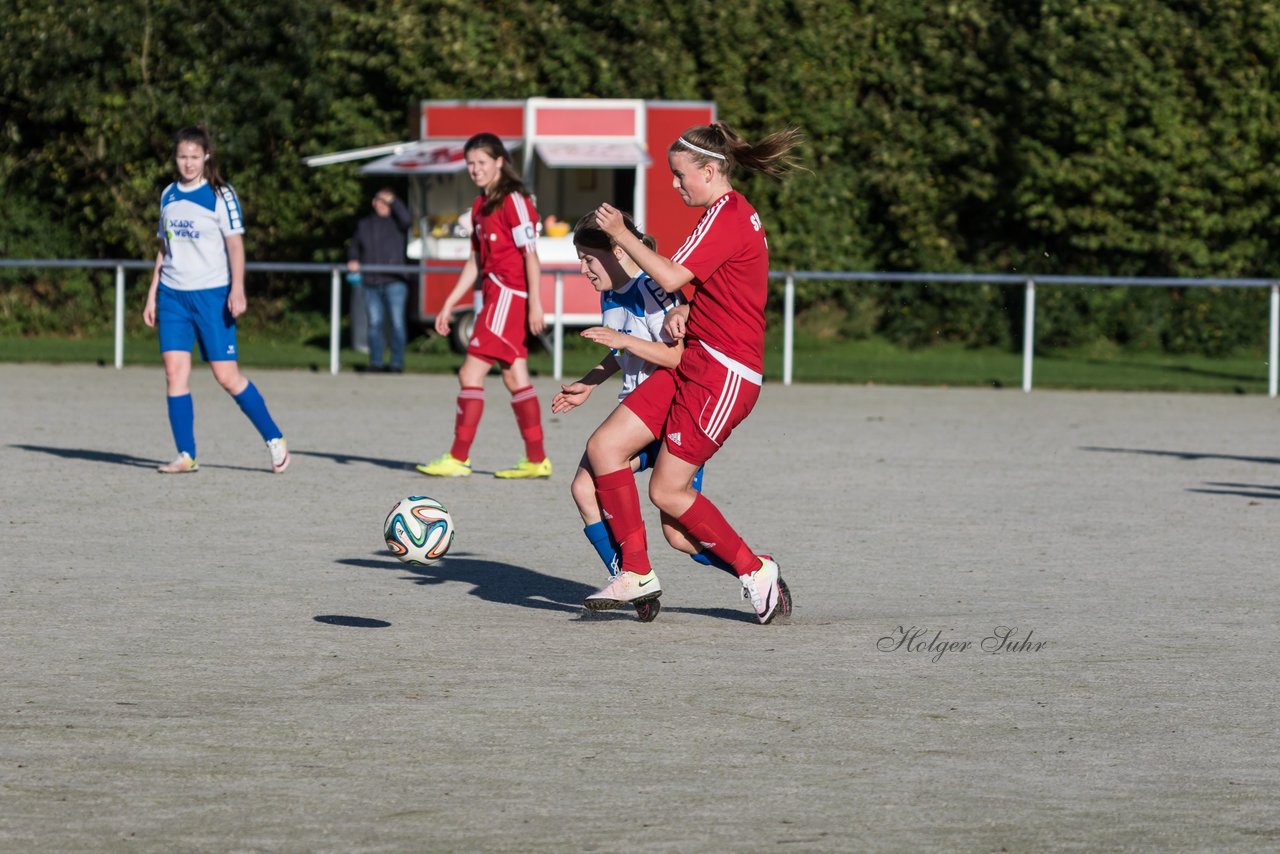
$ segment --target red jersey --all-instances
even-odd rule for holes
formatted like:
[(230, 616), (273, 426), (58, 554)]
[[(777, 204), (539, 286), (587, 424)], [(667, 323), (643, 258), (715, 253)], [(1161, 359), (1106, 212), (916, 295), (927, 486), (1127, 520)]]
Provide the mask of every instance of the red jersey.
[(486, 200), (482, 195), (473, 202), (471, 243), (477, 258), (479, 273), (486, 301), (493, 283), (488, 277), (497, 276), (501, 285), (525, 294), (529, 285), (526, 279), (524, 261), (526, 252), (536, 252), (536, 225), (539, 218), (530, 198), (518, 193), (510, 193), (490, 214), (481, 213)]
[(758, 214), (741, 194), (731, 190), (712, 204), (702, 215), (691, 234), (672, 259), (694, 274), (695, 294), (691, 302), (686, 341), (698, 343), (739, 363), (754, 372), (764, 373), (764, 353), (765, 309), (769, 263), (765, 234)]

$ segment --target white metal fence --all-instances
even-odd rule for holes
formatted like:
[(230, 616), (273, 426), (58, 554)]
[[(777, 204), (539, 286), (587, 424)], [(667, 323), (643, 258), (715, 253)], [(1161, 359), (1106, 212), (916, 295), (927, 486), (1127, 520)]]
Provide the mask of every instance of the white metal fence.
[[(1022, 388), (1025, 393), (1032, 390), (1035, 326), (1035, 302), (1037, 286), (1207, 287), (1270, 288), (1268, 371), (1270, 397), (1277, 397), (1280, 370), (1280, 281), (1267, 279), (1215, 278), (1129, 277), (1047, 275), (1030, 277), (1012, 274), (852, 272), (774, 272), (770, 278), (783, 280), (783, 384), (790, 385), (793, 379), (795, 282), (807, 280), (866, 282), (1021, 285), (1025, 291)], [(115, 308), (114, 312), (115, 368), (124, 365), (125, 270), (152, 270), (155, 261), (109, 260), (0, 259), (0, 268), (48, 268), (115, 269)], [(319, 263), (248, 262), (247, 272), (273, 272), (328, 276), (330, 291), (330, 374), (339, 373), (340, 338), (344, 266)], [(563, 274), (576, 272), (576, 268), (546, 268), (556, 275), (552, 314), (553, 374), (556, 380), (563, 379), (564, 314), (563, 309)], [(425, 272), (457, 272), (452, 268), (435, 268), (417, 265), (394, 266), (364, 265), (362, 271), (400, 273), (415, 277)]]

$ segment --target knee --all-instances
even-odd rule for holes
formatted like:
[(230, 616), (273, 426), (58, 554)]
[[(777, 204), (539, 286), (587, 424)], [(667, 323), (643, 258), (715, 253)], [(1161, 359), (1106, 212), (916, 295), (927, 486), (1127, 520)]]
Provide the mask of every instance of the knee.
[(233, 397), (241, 393), (248, 385), (248, 380), (237, 370), (230, 371), (219, 371), (215, 372), (215, 379), (224, 390)]
[(675, 494), (664, 484), (659, 479), (651, 477), (648, 490), (649, 497), (654, 506), (665, 514), (672, 514), (672, 507), (674, 503)]
[(596, 503), (596, 493), (593, 479), (585, 470), (581, 470), (571, 483), (570, 491), (575, 504), (580, 508), (588, 508)]
[(609, 457), (607, 451), (609, 444), (606, 439), (601, 437), (598, 433), (594, 433), (588, 440), (586, 448), (586, 455), (594, 470), (599, 471), (607, 470), (600, 465), (609, 462)]

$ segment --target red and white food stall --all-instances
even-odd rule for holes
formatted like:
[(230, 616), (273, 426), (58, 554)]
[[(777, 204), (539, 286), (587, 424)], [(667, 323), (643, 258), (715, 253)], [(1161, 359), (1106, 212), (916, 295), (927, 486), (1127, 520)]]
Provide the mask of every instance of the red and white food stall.
[[(660, 252), (673, 253), (689, 232), (699, 212), (686, 207), (672, 187), (666, 156), (667, 147), (688, 127), (715, 121), (715, 103), (634, 100), (532, 98), (525, 100), (420, 102), (420, 140), (308, 159), (311, 165), (378, 157), (360, 168), (362, 173), (407, 178), (415, 223), (408, 255), (432, 270), (422, 272), (416, 300), (418, 317), (425, 322), (433, 320), (470, 252), (468, 213), (478, 190), (466, 174), (462, 148), (466, 139), (477, 132), (493, 132), (503, 140), (524, 177), (542, 219), (537, 246), (543, 270), (542, 301), (550, 324), (556, 312), (555, 283), (558, 275), (562, 282), (561, 320), (568, 326), (584, 326), (599, 322), (599, 296), (580, 273), (569, 230), (578, 219), (604, 201), (631, 213), (640, 227), (657, 239)], [(464, 336), (469, 335), (470, 317), (454, 326)]]

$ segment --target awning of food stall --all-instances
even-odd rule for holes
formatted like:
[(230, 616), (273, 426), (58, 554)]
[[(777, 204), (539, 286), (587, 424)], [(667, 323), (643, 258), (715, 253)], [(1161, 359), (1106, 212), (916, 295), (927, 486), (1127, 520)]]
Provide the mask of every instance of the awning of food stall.
[[(397, 175), (430, 174), (446, 174), (464, 171), (466, 167), (463, 148), (466, 140), (437, 140), (418, 141), (360, 167), (360, 172), (366, 174)], [(509, 151), (517, 150), (521, 143), (517, 141), (504, 141)]]
[(535, 149), (541, 159), (549, 168), (631, 168), (650, 165), (651, 161), (642, 144), (636, 140), (617, 140), (596, 141), (537, 140)]

